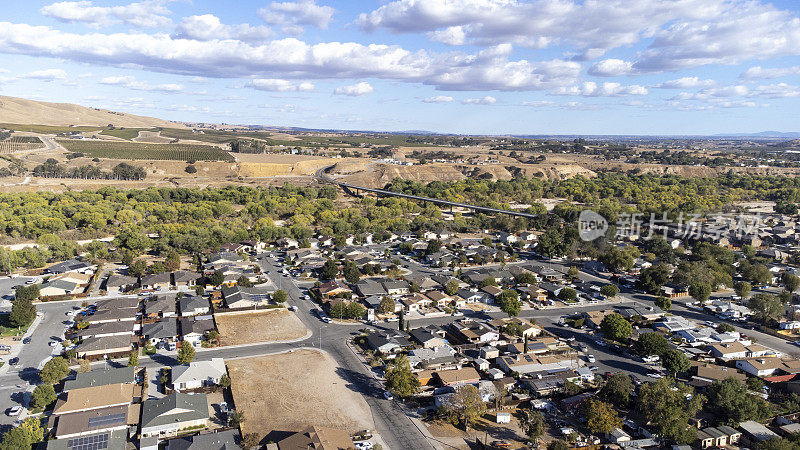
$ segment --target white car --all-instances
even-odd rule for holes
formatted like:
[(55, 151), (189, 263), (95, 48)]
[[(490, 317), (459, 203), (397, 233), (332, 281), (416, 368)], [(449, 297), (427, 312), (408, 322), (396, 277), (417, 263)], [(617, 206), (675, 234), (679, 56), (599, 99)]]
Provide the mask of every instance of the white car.
[(58, 345), (59, 343), (56, 341), (50, 341), (48, 345), (51, 347), (54, 347)]
[(297, 309), (297, 307), (293, 305), (292, 305), (287, 308), (291, 311), (296, 311)]
[(363, 442), (355, 442), (354, 444), (356, 449), (359, 450), (370, 450), (373, 448), (373, 444), (371, 442), (365, 441)]
[(596, 359), (594, 355), (590, 354), (586, 356), (588, 357), (587, 358), (588, 362), (593, 363), (597, 362), (596, 361)]
[(15, 417), (20, 415), (22, 411), (22, 407), (20, 406), (14, 406), (6, 410), (6, 415), (10, 417)]

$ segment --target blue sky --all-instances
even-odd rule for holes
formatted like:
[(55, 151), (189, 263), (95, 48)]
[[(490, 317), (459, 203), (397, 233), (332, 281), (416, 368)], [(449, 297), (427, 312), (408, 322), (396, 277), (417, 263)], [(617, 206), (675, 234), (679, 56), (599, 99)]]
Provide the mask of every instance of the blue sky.
[(800, 12), (796, 1), (720, 0), (423, 0), (345, 1), (306, 0), (221, 2), (193, 0), (21, 2), (6, 8), (0, 23), (0, 94), (43, 100), (74, 103), (184, 121), (389, 131), (413, 130), (481, 134), (703, 134), (798, 130), (797, 113), (800, 109)]

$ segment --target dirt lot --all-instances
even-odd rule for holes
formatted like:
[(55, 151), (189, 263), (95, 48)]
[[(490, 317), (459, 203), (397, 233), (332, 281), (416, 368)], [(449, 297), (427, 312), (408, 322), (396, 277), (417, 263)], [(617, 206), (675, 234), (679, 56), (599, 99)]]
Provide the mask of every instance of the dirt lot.
[[(521, 428), (518, 418), (512, 414), (511, 424), (496, 424), (494, 412), (489, 412), (472, 424), (468, 433), (442, 420), (437, 420), (425, 423), (430, 433), (438, 440), (449, 448), (463, 449), (467, 450), (471, 448), (469, 442), (473, 443), (477, 439), (489, 441), (504, 441), (508, 443), (510, 449), (518, 449), (529, 448), (523, 444), (528, 440)], [(542, 440), (548, 440), (546, 435)]]
[(375, 429), (369, 407), (362, 396), (348, 387), (348, 382), (343, 379), (335, 362), (327, 353), (309, 349), (288, 353), (243, 359), (229, 360), (227, 364), (232, 383), (231, 388), (236, 408), (244, 413), (246, 420), (242, 426), (242, 433), (256, 433), (261, 437), (269, 435), (268, 440), (277, 440), (287, 432), (301, 430), (310, 425), (340, 428), (351, 433), (366, 429)]
[(256, 313), (247, 313), (231, 315), (219, 315), (215, 317), (220, 337), (221, 345), (226, 346), (262, 342), (268, 342), (298, 339), (306, 335), (308, 330), (295, 314), (285, 309), (274, 309)]

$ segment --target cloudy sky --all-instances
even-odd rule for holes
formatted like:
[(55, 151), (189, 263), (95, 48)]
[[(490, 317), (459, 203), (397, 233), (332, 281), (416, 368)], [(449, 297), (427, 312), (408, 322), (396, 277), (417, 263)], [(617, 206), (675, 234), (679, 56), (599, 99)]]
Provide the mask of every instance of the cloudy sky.
[(0, 22), (0, 94), (102, 107), (176, 120), (364, 130), (418, 130), (482, 134), (707, 134), (771, 130), (800, 132), (800, 8), (795, 0), (368, 0), (223, 1), (197, 0), (88, 1), (40, 2), (9, 1)]

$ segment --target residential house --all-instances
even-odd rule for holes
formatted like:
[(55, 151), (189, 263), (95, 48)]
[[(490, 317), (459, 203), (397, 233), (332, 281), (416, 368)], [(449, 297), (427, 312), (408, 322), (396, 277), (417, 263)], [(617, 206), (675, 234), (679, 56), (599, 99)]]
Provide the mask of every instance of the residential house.
[(355, 445), (347, 432), (340, 429), (326, 428), (315, 426), (311, 426), (301, 432), (295, 433), (277, 443), (277, 450), (306, 450), (310, 449), (323, 450), (335, 450), (355, 448)]
[(439, 328), (435, 326), (430, 326), (428, 327), (424, 327), (412, 329), (410, 332), (410, 336), (424, 348), (432, 348), (446, 345), (447, 341), (444, 337), (445, 333)]
[(131, 321), (124, 321), (122, 322), (117, 322), (97, 323), (89, 324), (86, 328), (80, 329), (75, 331), (74, 335), (82, 339), (93, 337), (97, 337), (99, 338), (118, 335), (123, 336), (128, 336), (129, 340), (133, 336), (136, 324)]
[(775, 352), (765, 347), (758, 344), (752, 344), (746, 347), (741, 342), (732, 342), (730, 343), (713, 344), (708, 347), (712, 356), (727, 361), (736, 359), (755, 358), (765, 356), (778, 356)]
[(106, 279), (105, 286), (106, 291), (109, 295), (113, 295), (125, 293), (134, 289), (138, 286), (138, 279), (134, 277), (118, 274), (112, 274)]
[(745, 445), (752, 446), (757, 446), (761, 443), (769, 440), (779, 438), (777, 434), (762, 424), (755, 421), (747, 421), (739, 424), (742, 434), (741, 438)]
[(176, 392), (160, 398), (150, 398), (143, 402), (141, 411), (141, 437), (148, 437), (155, 436), (162, 438), (175, 436), (182, 430), (207, 427), (209, 417), (209, 410), (205, 394), (187, 394)]
[(172, 273), (173, 282), (176, 287), (191, 287), (196, 285), (197, 280), (201, 278), (201, 275), (195, 272), (179, 270)]
[(449, 325), (448, 332), (451, 341), (460, 344), (485, 344), (495, 342), (499, 339), (499, 335), (498, 331), (483, 323), (469, 320), (455, 321)]
[(77, 283), (61, 280), (55, 280), (53, 281), (49, 281), (41, 284), (40, 289), (40, 295), (43, 297), (53, 297), (79, 294), (81, 290)]
[(216, 330), (213, 319), (208, 316), (192, 316), (180, 318), (180, 327), (183, 341), (189, 342), (193, 347), (197, 347), (201, 346), (203, 337), (210, 331), (214, 331)]
[(160, 295), (152, 296), (144, 302), (144, 310), (145, 318), (149, 320), (155, 320), (177, 316), (177, 312), (175, 296), (168, 294), (166, 295), (162, 294)]
[(432, 303), (431, 299), (425, 295), (420, 293), (415, 293), (411, 295), (403, 298), (399, 301), (407, 312), (417, 311), (426, 309), (430, 307)]
[(136, 385), (127, 383), (103, 385), (74, 389), (69, 391), (58, 399), (53, 410), (53, 414), (58, 416), (64, 414), (94, 410), (123, 405), (126, 406), (133, 402), (135, 392), (139, 388), (139, 397), (141, 394), (141, 388)]
[(219, 384), (221, 377), (227, 373), (225, 363), (222, 358), (212, 358), (211, 360), (205, 361), (193, 361), (186, 365), (175, 366), (172, 370), (172, 381), (173, 389), (177, 391), (182, 391), (188, 389), (195, 389), (207, 386), (211, 386)]
[(383, 279), (381, 283), (386, 291), (390, 295), (402, 295), (410, 293), (410, 287), (409, 283), (403, 280)]
[(140, 284), (142, 289), (151, 290), (168, 290), (171, 285), (171, 274), (168, 272), (162, 272), (162, 273), (146, 275), (141, 278)]
[(756, 357), (736, 360), (735, 364), (737, 368), (753, 376), (762, 377), (766, 377), (778, 373), (795, 374), (800, 373), (800, 361), (796, 360), (787, 360), (785, 361), (775, 357), (770, 357)]
[(238, 429), (229, 429), (212, 433), (200, 434), (168, 440), (167, 446), (166, 450), (233, 450), (240, 449), (241, 437)]
[(322, 297), (329, 298), (335, 297), (338, 295), (348, 293), (346, 294), (352, 293), (351, 289), (344, 284), (336, 280), (331, 280), (323, 284), (317, 289)]
[(43, 273), (50, 274), (58, 274), (75, 271), (73, 272), (88, 273), (93, 272), (96, 266), (76, 258), (54, 264), (45, 269)]
[(210, 311), (209, 301), (201, 296), (185, 295), (178, 302), (180, 308), (181, 316), (185, 317), (188, 316), (205, 314)]
[(693, 363), (690, 370), (691, 378), (689, 384), (697, 388), (706, 388), (716, 381), (720, 381), (732, 377), (742, 382), (746, 380), (747, 376), (732, 368), (708, 363)]
[(132, 348), (131, 335), (113, 335), (102, 337), (92, 337), (82, 340), (75, 348), (78, 358), (84, 358), (93, 359), (97, 357), (127, 354)]
[(456, 357), (456, 351), (451, 347), (447, 345), (443, 345), (439, 347), (415, 349), (409, 351), (409, 363), (413, 371), (424, 370), (442, 370), (457, 369), (461, 367), (461, 359)]
[(48, 282), (59, 280), (68, 282), (76, 284), (77, 286), (85, 288), (89, 283), (93, 275), (90, 273), (70, 272), (54, 275), (48, 278)]
[(449, 305), (452, 301), (452, 297), (442, 292), (437, 290), (438, 291), (431, 291), (424, 294), (431, 300), (433, 305), (439, 307), (445, 307)]
[(87, 372), (77, 373), (74, 379), (65, 380), (63, 391), (66, 392), (72, 390), (98, 386), (121, 384), (135, 384), (136, 380), (136, 368), (131, 366), (126, 367), (97, 369)]
[(374, 278), (366, 278), (355, 283), (354, 288), (357, 294), (362, 297), (379, 296), (383, 296), (387, 294), (386, 290), (381, 282)]
[(145, 323), (142, 327), (142, 335), (146, 342), (151, 345), (155, 345), (169, 343), (176, 343), (178, 339), (177, 318), (171, 317), (154, 323)]
[(435, 377), (439, 379), (440, 383), (444, 386), (449, 386), (453, 387), (462, 386), (468, 384), (475, 384), (479, 382), (481, 378), (478, 372), (472, 367), (468, 367), (452, 370), (441, 370), (434, 373)]
[(507, 373), (511, 373), (516, 372), (521, 374), (525, 374), (537, 372), (551, 372), (563, 370), (573, 370), (579, 367), (579, 361), (573, 356), (535, 356), (527, 354), (522, 354), (514, 356), (500, 356), (496, 361), (499, 367)]
[(130, 405), (119, 405), (103, 408), (64, 414), (53, 416), (53, 435), (56, 440), (80, 440), (81, 437), (104, 433), (124, 432), (131, 425), (138, 425), (138, 408), (134, 408)]
[(268, 305), (270, 300), (270, 294), (265, 290), (261, 288), (249, 288), (238, 286), (226, 287), (222, 289), (222, 295), (225, 301), (226, 306), (231, 309), (250, 308)]
[(407, 334), (400, 332), (377, 332), (367, 335), (367, 344), (373, 349), (384, 355), (394, 354), (405, 348), (413, 347), (413, 343), (409, 340)]

